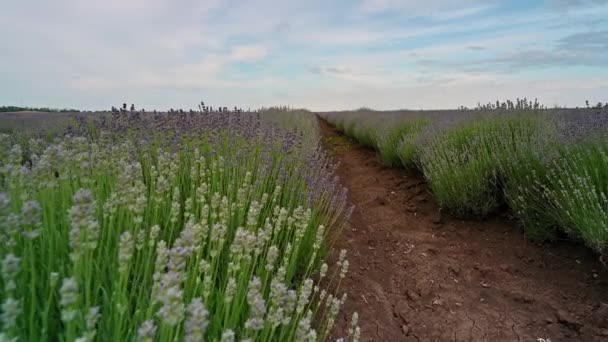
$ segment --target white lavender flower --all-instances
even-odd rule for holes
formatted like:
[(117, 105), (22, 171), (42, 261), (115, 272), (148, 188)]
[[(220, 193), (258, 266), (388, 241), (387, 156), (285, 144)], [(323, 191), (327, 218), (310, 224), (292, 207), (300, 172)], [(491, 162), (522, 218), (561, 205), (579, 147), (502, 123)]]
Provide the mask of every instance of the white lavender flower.
[(72, 251), (70, 256), (73, 261), (79, 260), (83, 253), (92, 250), (96, 248), (99, 234), (99, 224), (95, 216), (96, 205), (91, 191), (87, 189), (79, 189), (73, 197), (73, 205), (68, 212), (71, 228), (69, 235), (69, 240)]
[(320, 302), (322, 302), (325, 298), (327, 295), (327, 291), (324, 289), (323, 288), (320, 292), (319, 297)]
[(137, 341), (140, 342), (153, 342), (156, 334), (157, 328), (153, 320), (147, 320), (142, 323), (137, 332)]
[(209, 255), (214, 259), (221, 251), (221, 249), (225, 241), (226, 235), (228, 231), (228, 227), (221, 223), (217, 223), (213, 225), (213, 228), (210, 233), (210, 237), (211, 249)]
[(348, 271), (349, 265), (349, 261), (347, 260), (343, 260), (342, 263), (340, 271), (340, 278), (344, 279)]
[(174, 196), (174, 200), (172, 201), (171, 208), (170, 217), (170, 221), (172, 224), (176, 224), (179, 218), (180, 211), (181, 206), (178, 200), (179, 189), (175, 188), (174, 192), (175, 192)]
[(254, 257), (260, 255), (272, 237), (273, 232), (272, 231), (272, 225), (270, 221), (270, 218), (266, 218), (264, 225), (257, 230), (256, 239), (254, 253)]
[(157, 299), (158, 293), (160, 289), (160, 283), (163, 273), (163, 272), (168, 260), (168, 254), (169, 252), (167, 248), (164, 239), (158, 242), (156, 249), (156, 258), (154, 266), (153, 280), (154, 280), (153, 294), (153, 298)]
[(16, 321), (20, 314), (22, 313), (21, 302), (11, 297), (7, 297), (1, 306), (2, 312), (0, 315), (0, 320), (4, 329), (8, 329), (13, 327), (16, 325)]
[(74, 340), (76, 342), (93, 342), (95, 339), (97, 333), (96, 329), (96, 325), (99, 318), (99, 307), (92, 307), (88, 312), (86, 317), (86, 321), (87, 329), (82, 336), (79, 337)]
[(320, 270), (320, 274), (319, 275), (321, 279), (325, 277), (327, 273), (328, 269), (328, 265), (325, 263), (324, 262), (321, 266)]
[(5, 193), (4, 192), (0, 192), (0, 217), (1, 217), (7, 214), (9, 210), (10, 202), (9, 196)]
[(360, 340), (361, 332), (360, 328), (358, 325), (355, 329), (354, 333), (352, 337), (352, 342), (358, 342)]
[(228, 305), (231, 303), (236, 292), (237, 288), (237, 286), (236, 281), (234, 277), (230, 277), (227, 282), (226, 288), (224, 294), (224, 302)]
[(320, 225), (317, 230), (314, 245), (313, 243), (313, 247), (315, 250), (320, 248), (321, 244), (322, 246), (325, 231), (325, 227), (324, 225)]
[[(241, 258), (250, 259), (250, 255), (255, 247), (256, 238), (255, 233), (248, 231), (242, 227), (238, 227), (234, 239), (230, 247), (231, 252), (237, 263), (237, 266)], [(238, 268), (231, 270), (234, 271), (238, 271)]]
[(245, 328), (258, 331), (264, 329), (264, 317), (266, 313), (266, 304), (261, 292), (261, 287), (262, 285), (260, 280), (258, 277), (254, 277), (249, 284), (247, 295), (247, 301), (250, 307), (249, 317), (245, 324)]
[(284, 325), (288, 325), (291, 321), (292, 315), (296, 307), (298, 297), (296, 291), (292, 290), (289, 290), (283, 300), (283, 319), (281, 323)]
[(78, 312), (77, 308), (78, 296), (79, 289), (75, 278), (71, 277), (69, 278), (64, 278), (62, 285), (60, 289), (60, 306), (62, 310), (61, 313), (62, 320), (64, 323), (68, 323), (72, 321), (76, 316)]
[(89, 310), (86, 317), (86, 324), (87, 330), (92, 331), (94, 331), (100, 316), (100, 308), (97, 306), (89, 309)]
[(137, 251), (141, 251), (144, 247), (145, 244), (146, 234), (145, 230), (141, 229), (139, 231), (138, 229), (135, 239), (135, 248)]
[(298, 315), (302, 313), (309, 302), (311, 294), (312, 294), (313, 288), (314, 283), (312, 279), (305, 279), (300, 289), (297, 301), (296, 312)]
[(355, 334), (355, 330), (358, 326), (358, 313), (356, 312), (354, 312), (351, 319), (351, 323), (348, 331), (349, 335), (349, 336), (353, 336)]
[(129, 231), (125, 231), (125, 232), (121, 234), (120, 239), (118, 255), (118, 268), (120, 273), (123, 274), (128, 271), (133, 254), (134, 250), (134, 242), (132, 236)]
[(40, 230), (42, 218), (42, 209), (37, 201), (28, 201), (24, 203), (21, 212), (21, 225), (23, 229), (22, 234), (25, 238), (31, 240), (37, 238), (40, 234)]
[(329, 312), (327, 316), (327, 329), (330, 330), (332, 329), (335, 322), (335, 319), (339, 311), (342, 304), (344, 303), (341, 301), (347, 299), (344, 295), (342, 299), (335, 297), (331, 295), (329, 295), (326, 302), (326, 306), (329, 310)]
[(276, 261), (277, 260), (279, 255), (279, 248), (273, 245), (269, 248), (267, 253), (266, 260), (265, 270), (269, 272), (270, 272), (274, 269)]
[(194, 248), (190, 246), (181, 246), (176, 244), (174, 247), (169, 250), (169, 260), (167, 264), (167, 268), (172, 272), (181, 274), (185, 270), (187, 262), (194, 250)]
[(345, 259), (347, 252), (347, 250), (346, 249), (342, 249), (340, 252), (337, 265), (340, 267), (342, 263)]
[(200, 298), (194, 298), (188, 306), (187, 308), (188, 316), (186, 320), (184, 325), (185, 335), (185, 341), (188, 342), (202, 341), (206, 329), (209, 322), (208, 319), (209, 312), (207, 311)]
[(305, 316), (305, 317), (300, 320), (296, 329), (296, 341), (316, 342), (317, 336), (316, 331), (311, 327), (312, 319), (312, 313), (310, 309)]
[(160, 227), (159, 225), (155, 225), (150, 228), (150, 233), (149, 238), (148, 245), (151, 249), (153, 247), (160, 233)]
[(157, 313), (162, 322), (170, 326), (176, 326), (183, 320), (185, 312), (185, 307), (182, 301), (183, 299), (183, 293), (176, 285), (171, 287), (162, 289), (159, 295), (159, 300), (162, 304)]
[(211, 268), (211, 264), (205, 259), (201, 259), (199, 262), (199, 272), (203, 274), (207, 274), (210, 270)]
[(251, 229), (257, 226), (257, 223), (259, 216), (261, 208), (259, 203), (256, 201), (252, 201), (250, 206), (249, 209), (247, 217), (247, 226), (250, 230)]
[(228, 198), (225, 196), (223, 196), (221, 201), (220, 203), (220, 207), (218, 219), (222, 224), (227, 225), (228, 225), (228, 221), (231, 214)]
[(19, 273), (21, 269), (20, 262), (21, 264), (21, 259), (13, 254), (9, 253), (2, 259), (2, 276), (5, 281), (13, 280), (18, 273)]
[(21, 231), (20, 216), (14, 213), (9, 213), (6, 217), (4, 221), (3, 227), (4, 233), (7, 238), (6, 244), (8, 247), (12, 247), (16, 245), (17, 238)]
[(235, 334), (233, 330), (229, 329), (223, 332), (220, 339), (220, 342), (234, 342), (235, 340)]
[(270, 295), (270, 309), (268, 315), (267, 320), (272, 327), (278, 326), (282, 321), (285, 313), (283, 305), (286, 301), (287, 293), (287, 286), (281, 282), (276, 277), (271, 280)]

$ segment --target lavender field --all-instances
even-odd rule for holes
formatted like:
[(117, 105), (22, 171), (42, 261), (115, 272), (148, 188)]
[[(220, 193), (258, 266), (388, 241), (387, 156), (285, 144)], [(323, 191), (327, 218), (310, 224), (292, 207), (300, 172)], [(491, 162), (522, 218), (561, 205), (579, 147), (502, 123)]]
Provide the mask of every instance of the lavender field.
[[(308, 112), (273, 109), (255, 113), (144, 113), (139, 111), (71, 114), (46, 113), (4, 114), (0, 118), (0, 256), (2, 260), (0, 335), (2, 341), (241, 341), (326, 340), (347, 297), (341, 283), (350, 266), (344, 250), (333, 264), (326, 262), (329, 234), (339, 230), (349, 215), (344, 192), (334, 177), (335, 167), (319, 147), (319, 134), (315, 116)], [(346, 341), (358, 341), (360, 333), (355, 312)]]
[[(339, 168), (336, 152), (327, 143), (327, 124), (310, 111), (271, 107), (254, 112), (176, 111), (158, 113), (125, 108), (104, 112), (51, 113), (34, 111), (0, 113), (0, 252), (2, 276), (0, 283), (0, 341), (323, 341), (359, 341), (372, 333), (375, 316), (384, 313), (388, 299), (370, 303), (367, 281), (378, 287), (369, 265), (390, 258), (376, 255), (376, 241), (403, 253), (403, 244), (392, 247), (392, 232), (400, 232), (403, 218), (395, 213), (386, 240), (383, 231), (359, 232), (366, 227), (360, 213), (351, 219), (354, 209), (342, 182), (347, 181), (358, 197), (367, 198), (378, 184), (356, 184), (356, 168), (366, 169), (365, 179), (384, 176), (382, 170), (369, 174), (375, 160), (350, 158), (354, 144), (339, 154), (350, 166)], [(385, 169), (403, 168), (422, 176), (442, 216), (473, 221), (507, 213), (523, 228), (527, 240), (558, 241), (566, 238), (587, 246), (602, 261), (608, 247), (608, 115), (606, 108), (548, 109), (536, 104), (506, 104), (475, 109), (379, 112), (366, 109), (318, 114), (357, 144), (374, 150)], [(434, 229), (440, 220), (412, 214), (419, 228), (408, 226), (404, 238), (416, 238), (417, 229)], [(387, 200), (372, 197), (379, 207), (369, 207), (370, 199), (359, 202), (358, 209), (381, 218)], [(356, 260), (354, 280), (347, 275), (351, 267), (346, 247)], [(399, 268), (379, 277), (407, 278)], [(385, 337), (403, 333), (400, 324)], [(410, 180), (420, 176), (399, 175), (397, 179)], [(399, 211), (403, 204), (391, 203)], [(476, 262), (474, 257), (461, 267)], [(492, 233), (492, 224), (483, 227)]]
[(516, 104), (510, 101), (482, 106), (474, 110), (463, 108), (458, 110), (377, 112), (365, 109), (351, 112), (327, 112), (322, 116), (345, 134), (362, 144), (376, 150), (383, 162), (390, 166), (398, 166), (422, 172), (441, 208), (460, 217), (486, 217), (507, 207), (517, 218), (530, 238), (539, 240), (552, 239), (563, 233), (580, 240), (600, 254), (606, 253), (608, 243), (608, 106), (579, 109), (546, 109), (537, 102), (518, 100)]

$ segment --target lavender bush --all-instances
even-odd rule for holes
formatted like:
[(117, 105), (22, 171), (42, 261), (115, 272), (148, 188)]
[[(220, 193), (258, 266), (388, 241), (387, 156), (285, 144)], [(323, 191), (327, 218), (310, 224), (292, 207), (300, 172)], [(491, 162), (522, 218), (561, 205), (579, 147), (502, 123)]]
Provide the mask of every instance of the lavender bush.
[(593, 136), (577, 144), (560, 147), (557, 158), (552, 162), (547, 172), (546, 181), (543, 187), (546, 198), (553, 207), (554, 217), (570, 235), (579, 237), (598, 252), (605, 253), (608, 244), (608, 137), (604, 134), (597, 136)]

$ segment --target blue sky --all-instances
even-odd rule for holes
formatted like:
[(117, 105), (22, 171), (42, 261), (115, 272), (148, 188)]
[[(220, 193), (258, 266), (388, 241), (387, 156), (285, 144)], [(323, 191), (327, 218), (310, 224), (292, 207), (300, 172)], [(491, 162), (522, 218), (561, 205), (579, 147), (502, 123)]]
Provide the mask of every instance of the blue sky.
[(403, 1), (393, 0), (101, 0), (24, 0), (3, 2), (0, 18), (0, 104), (87, 108), (106, 108), (127, 101), (148, 108), (193, 108), (201, 99), (212, 105), (252, 107), (267, 105), (288, 105), (316, 110), (348, 109), (364, 106), (381, 109), (396, 108), (448, 108), (516, 97), (537, 97), (547, 105), (582, 106), (587, 99), (593, 102), (608, 101), (608, 0), (551, 0), (539, 1), (447, 0)]

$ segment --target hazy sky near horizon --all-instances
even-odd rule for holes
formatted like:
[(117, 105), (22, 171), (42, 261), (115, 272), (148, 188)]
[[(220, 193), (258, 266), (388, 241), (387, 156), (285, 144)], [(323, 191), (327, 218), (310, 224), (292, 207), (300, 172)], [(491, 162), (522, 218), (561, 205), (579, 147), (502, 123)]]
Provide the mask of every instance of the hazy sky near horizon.
[(201, 99), (212, 105), (255, 107), (266, 105), (287, 105), (315, 110), (351, 109), (365, 106), (379, 109), (400, 108), (447, 108), (518, 97), (537, 97), (546, 105), (583, 106), (585, 100), (608, 102), (608, 0), (537, 0), (515, 1), (473, 0), (322, 0), (43, 0), (4, 1), (0, 16), (0, 105), (71, 107), (90, 109), (108, 108), (126, 101), (149, 109), (194, 108)]

